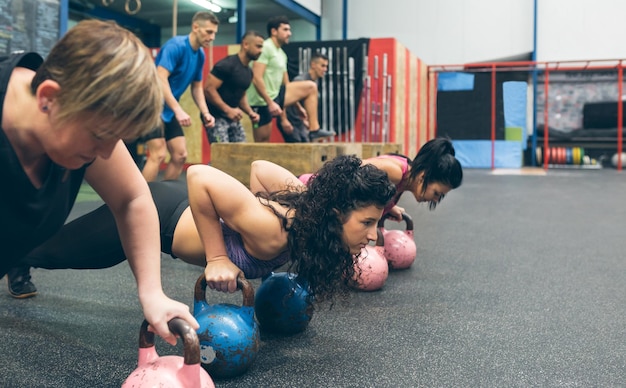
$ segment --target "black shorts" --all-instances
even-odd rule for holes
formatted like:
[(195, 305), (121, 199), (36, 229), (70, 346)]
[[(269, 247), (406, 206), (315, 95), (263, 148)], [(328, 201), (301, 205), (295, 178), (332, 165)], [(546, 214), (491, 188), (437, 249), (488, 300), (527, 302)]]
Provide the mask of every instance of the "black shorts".
[[(273, 118), (269, 111), (268, 106), (252, 106), (252, 108), (260, 117), (258, 124), (258, 126), (262, 126), (267, 124), (271, 122)], [(284, 107), (285, 93), (285, 85), (282, 85), (279, 92), (277, 96), (273, 101), (277, 103), (282, 108)]]
[(158, 212), (161, 230), (161, 251), (176, 257), (172, 252), (172, 247), (174, 232), (182, 214), (189, 205), (186, 183), (178, 180), (169, 181), (153, 182), (148, 183)]
[[(34, 250), (29, 253), (24, 259), (25, 263), (33, 267), (51, 269), (91, 269), (108, 268), (118, 264), (126, 258), (114, 216), (107, 205), (102, 206), (64, 225), (57, 234)], [(159, 216), (161, 239), (161, 251), (175, 257), (172, 252), (173, 236), (177, 225), (183, 213), (189, 205), (186, 184), (182, 181), (149, 182), (150, 189)]]
[(162, 121), (163, 125), (163, 128), (158, 128), (149, 133), (142, 138), (145, 142), (153, 139), (164, 138), (168, 141), (176, 137), (184, 136), (183, 130), (180, 124), (174, 116), (170, 122), (166, 122)]

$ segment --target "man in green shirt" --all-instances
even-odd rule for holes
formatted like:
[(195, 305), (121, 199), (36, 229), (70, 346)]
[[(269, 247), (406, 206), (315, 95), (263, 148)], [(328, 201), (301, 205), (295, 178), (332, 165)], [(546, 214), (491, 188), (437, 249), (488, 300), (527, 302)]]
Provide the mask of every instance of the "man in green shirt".
[[(289, 42), (291, 34), (289, 20), (282, 15), (269, 20), (267, 26), (269, 38), (265, 40), (261, 56), (252, 64), (253, 76), (252, 84), (247, 91), (247, 97), (250, 105), (260, 116), (258, 125), (253, 129), (254, 142), (269, 142), (272, 118), (279, 116), (284, 130), (293, 130), (282, 107), (297, 104), (303, 118), (308, 119), (310, 132), (309, 136), (312, 141), (334, 136), (336, 132), (321, 129), (318, 116), (318, 93), (317, 84), (312, 81), (303, 81), (290, 83), (287, 71), (287, 56), (281, 47)], [(297, 102), (302, 101), (303, 108)]]

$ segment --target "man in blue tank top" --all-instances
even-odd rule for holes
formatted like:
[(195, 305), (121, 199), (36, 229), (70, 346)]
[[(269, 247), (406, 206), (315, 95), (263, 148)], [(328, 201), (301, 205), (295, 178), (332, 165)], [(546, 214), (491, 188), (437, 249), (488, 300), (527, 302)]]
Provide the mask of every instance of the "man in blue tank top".
[(156, 129), (144, 138), (149, 153), (142, 172), (147, 181), (156, 180), (160, 165), (165, 161), (166, 153), (170, 152), (170, 160), (164, 173), (164, 180), (177, 179), (182, 172), (187, 156), (186, 143), (182, 127), (187, 127), (191, 125), (191, 119), (188, 113), (184, 111), (179, 102), (180, 98), (187, 88), (191, 85), (191, 94), (195, 103), (201, 112), (203, 123), (206, 127), (214, 126), (214, 118), (209, 112), (203, 93), (202, 75), (205, 58), (205, 54), (202, 48), (208, 48), (214, 39), (218, 29), (219, 20), (212, 12), (196, 12), (192, 20), (192, 30), (188, 36), (177, 36), (170, 39), (163, 45), (155, 61), (158, 75), (162, 82), (165, 102), (161, 117), (164, 127)]

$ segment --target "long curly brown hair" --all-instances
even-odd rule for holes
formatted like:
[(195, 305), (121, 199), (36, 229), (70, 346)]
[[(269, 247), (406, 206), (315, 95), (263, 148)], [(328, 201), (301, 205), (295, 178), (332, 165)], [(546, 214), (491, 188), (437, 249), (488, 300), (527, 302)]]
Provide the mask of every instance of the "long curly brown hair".
[(352, 211), (372, 205), (382, 208), (394, 195), (396, 190), (385, 172), (369, 164), (362, 165), (360, 159), (354, 156), (342, 155), (326, 163), (307, 184), (307, 189), (303, 191), (288, 190), (266, 194), (256, 194), (259, 196), (295, 210), (293, 218), (288, 219), (274, 211), (282, 220), (283, 226), (288, 232), (288, 243), (291, 260), (290, 272), (297, 273), (299, 278), (307, 283), (316, 301), (332, 300), (336, 294), (344, 294), (348, 289), (348, 281), (354, 273), (354, 258), (342, 238), (343, 232), (343, 224)]

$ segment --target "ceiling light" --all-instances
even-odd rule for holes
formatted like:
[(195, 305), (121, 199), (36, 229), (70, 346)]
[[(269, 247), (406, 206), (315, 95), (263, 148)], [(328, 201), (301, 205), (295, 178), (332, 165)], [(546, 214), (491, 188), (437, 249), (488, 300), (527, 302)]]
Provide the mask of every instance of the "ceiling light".
[(218, 13), (222, 11), (222, 8), (218, 5), (213, 3), (213, 2), (206, 0), (190, 0), (194, 3), (215, 13)]
[(233, 24), (238, 22), (238, 14), (236, 10), (232, 16), (228, 18), (228, 23), (229, 23)]

